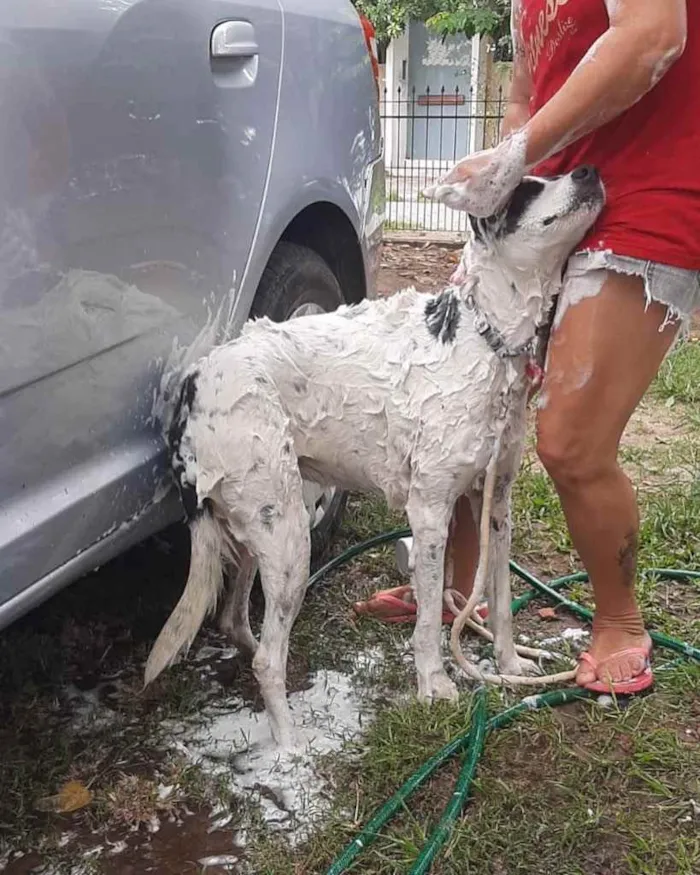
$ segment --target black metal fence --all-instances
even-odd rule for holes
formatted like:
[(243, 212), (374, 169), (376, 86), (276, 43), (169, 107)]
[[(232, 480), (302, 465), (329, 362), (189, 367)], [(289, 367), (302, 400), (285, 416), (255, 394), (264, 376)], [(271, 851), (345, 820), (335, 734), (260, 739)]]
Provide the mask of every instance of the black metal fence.
[(456, 235), (464, 233), (467, 224), (466, 215), (425, 199), (420, 193), (458, 160), (469, 154), (497, 143), (505, 106), (505, 97), (501, 89), (494, 98), (482, 98), (473, 92), (443, 88), (438, 91), (398, 88), (393, 94), (385, 90), (380, 105), (384, 137), (387, 178), (387, 231), (417, 231), (440, 232)]

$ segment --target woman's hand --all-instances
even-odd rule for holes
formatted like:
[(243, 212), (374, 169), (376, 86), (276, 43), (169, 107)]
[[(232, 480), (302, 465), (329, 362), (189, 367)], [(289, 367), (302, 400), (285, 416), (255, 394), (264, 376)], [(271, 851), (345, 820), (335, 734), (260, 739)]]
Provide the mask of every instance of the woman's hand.
[(435, 199), (454, 209), (464, 210), (477, 217), (489, 217), (503, 207), (522, 178), (526, 169), (525, 160), (527, 141), (523, 133), (518, 132), (502, 141), (497, 147), (470, 155), (458, 163), (434, 185), (425, 189), (424, 196)]

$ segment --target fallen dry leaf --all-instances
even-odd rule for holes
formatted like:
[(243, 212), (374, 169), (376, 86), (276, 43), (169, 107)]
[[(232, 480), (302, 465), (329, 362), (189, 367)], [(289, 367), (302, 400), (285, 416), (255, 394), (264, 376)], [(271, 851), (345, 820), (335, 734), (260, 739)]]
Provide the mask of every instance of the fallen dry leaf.
[(554, 620), (558, 619), (555, 608), (549, 607), (543, 607), (537, 611), (539, 617), (544, 620)]
[(93, 797), (92, 792), (79, 781), (69, 781), (60, 789), (58, 794), (40, 799), (35, 803), (35, 809), (44, 812), (64, 814), (73, 812), (86, 807), (91, 804)]

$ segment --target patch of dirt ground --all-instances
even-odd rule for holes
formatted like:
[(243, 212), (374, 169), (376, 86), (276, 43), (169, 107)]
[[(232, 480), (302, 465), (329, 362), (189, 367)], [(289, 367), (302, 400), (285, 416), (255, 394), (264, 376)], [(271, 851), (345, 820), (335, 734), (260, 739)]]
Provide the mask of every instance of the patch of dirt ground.
[(417, 245), (406, 243), (385, 243), (382, 264), (378, 280), (378, 291), (380, 295), (387, 295), (414, 285), (418, 291), (428, 292), (437, 291), (445, 287), (449, 282), (450, 277), (458, 265), (462, 249), (458, 247), (427, 243)]

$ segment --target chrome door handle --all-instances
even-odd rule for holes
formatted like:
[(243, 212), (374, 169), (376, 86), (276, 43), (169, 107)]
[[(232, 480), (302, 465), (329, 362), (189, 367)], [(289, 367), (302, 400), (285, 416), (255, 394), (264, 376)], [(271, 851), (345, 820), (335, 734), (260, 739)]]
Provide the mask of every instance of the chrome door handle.
[(225, 21), (217, 25), (212, 32), (210, 50), (212, 59), (251, 58), (257, 56), (259, 51), (254, 28), (250, 22), (244, 21)]

